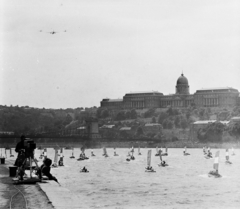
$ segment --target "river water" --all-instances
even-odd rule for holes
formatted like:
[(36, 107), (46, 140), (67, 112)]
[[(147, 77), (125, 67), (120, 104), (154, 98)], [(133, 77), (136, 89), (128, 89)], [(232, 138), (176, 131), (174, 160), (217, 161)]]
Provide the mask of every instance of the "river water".
[[(236, 155), (232, 156), (230, 151), (230, 160), (233, 164), (231, 165), (225, 164), (225, 150), (220, 149), (219, 172), (223, 178), (210, 178), (207, 174), (213, 167), (214, 159), (206, 159), (204, 158), (202, 149), (188, 149), (189, 156), (183, 156), (183, 149), (168, 149), (168, 155), (162, 158), (170, 165), (167, 167), (159, 167), (157, 164), (161, 161), (155, 155), (156, 151), (152, 148), (152, 167), (157, 171), (154, 173), (145, 172), (145, 168), (147, 164), (147, 153), (150, 148), (141, 149), (142, 155), (137, 155), (137, 149), (134, 153), (135, 159), (130, 162), (126, 161), (126, 156), (129, 149), (115, 149), (120, 156), (113, 156), (114, 150), (111, 148), (106, 149), (110, 157), (104, 158), (102, 149), (94, 149), (95, 158), (90, 156), (91, 149), (84, 151), (90, 160), (76, 161), (80, 153), (80, 149), (74, 148), (75, 159), (69, 159), (73, 152), (70, 150), (64, 150), (64, 167), (52, 168), (52, 173), (56, 176), (61, 184), (61, 189), (68, 194), (66, 198), (69, 203), (69, 208), (174, 208), (240, 208), (240, 150), (235, 150)], [(59, 204), (54, 206), (57, 208), (64, 208), (61, 195), (52, 196), (55, 187), (48, 189), (49, 185), (46, 184), (41, 188), (46, 189), (46, 194), (55, 199)], [(54, 159), (54, 149), (48, 149), (48, 157)], [(85, 173), (79, 172), (84, 165), (91, 172)], [(40, 150), (36, 150), (36, 159), (40, 154)], [(213, 154), (217, 151), (212, 149)]]

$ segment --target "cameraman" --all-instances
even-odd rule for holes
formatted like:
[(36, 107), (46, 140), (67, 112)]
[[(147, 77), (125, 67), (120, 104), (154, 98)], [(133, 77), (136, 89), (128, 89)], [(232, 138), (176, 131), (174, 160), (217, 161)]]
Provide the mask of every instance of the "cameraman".
[(17, 157), (14, 165), (18, 167), (22, 165), (20, 164), (22, 164), (24, 159), (21, 158), (24, 158), (22, 150), (23, 152), (24, 148), (24, 142), (26, 138), (24, 135), (21, 135), (20, 140), (21, 138), (21, 141), (17, 143), (15, 150), (16, 153), (17, 151), (18, 155)]

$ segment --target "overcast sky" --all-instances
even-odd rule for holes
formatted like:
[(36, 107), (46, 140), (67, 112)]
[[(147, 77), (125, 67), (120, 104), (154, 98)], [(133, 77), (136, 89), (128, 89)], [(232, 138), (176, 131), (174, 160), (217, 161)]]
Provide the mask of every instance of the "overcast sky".
[[(0, 104), (52, 108), (67, 108), (99, 106), (102, 98), (121, 98), (127, 93), (134, 91), (147, 91), (156, 90), (164, 94), (175, 93), (176, 82), (182, 71), (188, 79), (190, 87), (190, 93), (195, 93), (197, 89), (216, 87), (232, 87), (240, 90), (240, 0), (234, 0), (78, 0), (27, 0), (1, 0), (0, 32), (1, 36), (0, 43)], [(50, 34), (51, 31), (60, 32), (55, 34)]]

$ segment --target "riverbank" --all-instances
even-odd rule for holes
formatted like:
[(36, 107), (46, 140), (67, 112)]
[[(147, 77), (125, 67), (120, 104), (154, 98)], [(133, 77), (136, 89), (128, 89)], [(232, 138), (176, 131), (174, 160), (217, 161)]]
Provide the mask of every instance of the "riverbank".
[(45, 193), (38, 184), (29, 185), (14, 185), (12, 179), (12, 177), (9, 177), (9, 171), (8, 167), (13, 165), (13, 160), (6, 160), (5, 164), (0, 164), (0, 208), (2, 209), (17, 208), (40, 209), (42, 208), (47, 209), (52, 209), (54, 208), (51, 202), (48, 198)]

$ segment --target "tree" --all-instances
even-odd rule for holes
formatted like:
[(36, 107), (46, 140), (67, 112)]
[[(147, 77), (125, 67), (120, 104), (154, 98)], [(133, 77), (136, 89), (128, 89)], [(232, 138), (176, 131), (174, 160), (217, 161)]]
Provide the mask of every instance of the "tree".
[(125, 112), (123, 111), (119, 111), (115, 117), (115, 120), (119, 121), (120, 120), (125, 120)]
[(152, 117), (152, 123), (156, 123), (156, 118), (154, 117)]
[(168, 114), (165, 112), (161, 112), (158, 117), (158, 123), (163, 124), (163, 122), (167, 117), (168, 119)]
[(205, 128), (199, 129), (197, 133), (198, 139), (202, 142), (222, 142), (222, 138), (225, 127), (222, 123), (218, 122), (214, 122), (216, 123), (211, 123), (206, 126)]
[(183, 117), (180, 123), (182, 129), (185, 130), (186, 129), (188, 125), (187, 120), (185, 117)]
[(139, 136), (144, 134), (143, 131), (142, 127), (140, 126), (139, 126), (136, 131), (136, 135)]
[(109, 117), (109, 111), (107, 109), (103, 109), (105, 110), (102, 110), (101, 114), (101, 118), (105, 118)]
[(154, 116), (155, 112), (155, 110), (156, 109), (152, 108), (148, 110), (144, 113), (144, 117), (147, 118)]
[(136, 119), (137, 117), (137, 113), (135, 109), (132, 109), (130, 113), (131, 117), (131, 119)]
[(228, 132), (231, 134), (229, 135), (233, 135), (237, 140), (240, 135), (240, 122), (236, 122), (238, 123), (234, 123), (231, 127), (230, 125)]

